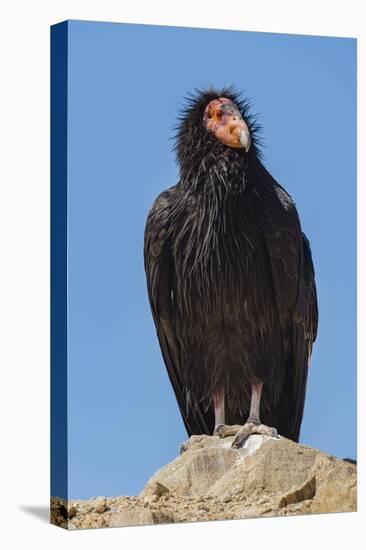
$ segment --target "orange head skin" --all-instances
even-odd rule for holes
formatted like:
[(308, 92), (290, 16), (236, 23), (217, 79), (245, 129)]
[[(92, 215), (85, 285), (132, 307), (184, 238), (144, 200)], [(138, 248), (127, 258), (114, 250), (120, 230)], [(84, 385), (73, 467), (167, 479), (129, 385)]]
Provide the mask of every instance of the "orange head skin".
[(215, 135), (218, 140), (228, 146), (236, 148), (244, 148), (247, 153), (250, 147), (251, 141), (249, 129), (240, 112), (236, 105), (230, 100), (226, 98), (220, 98), (211, 101), (207, 106), (204, 112), (204, 123), (207, 129)]

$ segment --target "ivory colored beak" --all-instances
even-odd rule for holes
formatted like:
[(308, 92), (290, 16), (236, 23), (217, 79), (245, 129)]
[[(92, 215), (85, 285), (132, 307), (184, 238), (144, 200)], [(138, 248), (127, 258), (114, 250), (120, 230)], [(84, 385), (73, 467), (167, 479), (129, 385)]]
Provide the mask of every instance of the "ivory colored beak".
[(240, 131), (240, 135), (239, 139), (240, 143), (247, 153), (248, 153), (249, 150), (251, 145), (251, 138), (250, 133), (248, 129), (243, 129), (243, 127)]

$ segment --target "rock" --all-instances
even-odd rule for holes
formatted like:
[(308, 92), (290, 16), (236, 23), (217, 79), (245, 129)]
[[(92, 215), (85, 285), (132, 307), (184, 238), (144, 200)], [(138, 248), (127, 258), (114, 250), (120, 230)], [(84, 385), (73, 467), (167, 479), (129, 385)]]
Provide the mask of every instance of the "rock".
[(145, 497), (149, 497), (149, 496), (153, 497), (153, 500), (159, 499), (162, 495), (166, 495), (169, 493), (169, 489), (163, 484), (158, 481), (154, 482), (152, 482), (149, 487), (148, 490), (145, 491), (144, 495)]
[(184, 443), (182, 454), (155, 473), (138, 496), (105, 498), (101, 497), (87, 501), (65, 501), (56, 497), (51, 497), (51, 523), (70, 529), (142, 525), (195, 521), (334, 512), (356, 511), (357, 466), (349, 460), (342, 460), (312, 448), (298, 444), (284, 438), (277, 438), (261, 435), (251, 435), (240, 449), (231, 448), (233, 437), (223, 438), (203, 435), (192, 437)]
[(145, 525), (150, 525), (155, 523), (152, 512), (150, 510), (143, 509), (139, 510), (126, 510), (116, 513), (112, 515), (108, 525), (110, 527), (130, 526)]
[(95, 500), (94, 511), (100, 514), (106, 511), (107, 507), (107, 501), (105, 497), (100, 497)]
[(77, 514), (77, 508), (75, 506), (71, 506), (70, 508), (69, 506), (68, 513), (68, 518), (70, 519), (74, 518)]
[(153, 520), (155, 524), (159, 524), (174, 523), (174, 515), (168, 513), (163, 511), (158, 510), (154, 510), (152, 513)]
[(308, 499), (313, 499), (316, 493), (316, 480), (315, 475), (310, 475), (305, 481), (299, 485), (292, 488), (285, 494), (281, 498), (279, 502), (279, 508), (285, 507), (291, 504), (298, 503), (304, 501)]

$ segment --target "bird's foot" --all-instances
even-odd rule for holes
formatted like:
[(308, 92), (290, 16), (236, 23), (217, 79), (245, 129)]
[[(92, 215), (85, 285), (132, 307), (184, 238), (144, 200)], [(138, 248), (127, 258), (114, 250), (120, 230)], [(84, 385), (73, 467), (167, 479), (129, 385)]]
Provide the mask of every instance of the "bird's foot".
[(219, 424), (215, 429), (213, 433), (213, 436), (218, 436), (221, 438), (223, 438), (235, 435), (239, 432), (242, 427), (241, 425), (231, 425)]
[(248, 435), (254, 434), (267, 435), (273, 437), (278, 437), (278, 433), (276, 428), (267, 426), (263, 424), (254, 422), (248, 421), (245, 425), (241, 427), (236, 436), (231, 446), (235, 448), (240, 448), (243, 444), (245, 440), (250, 436)]

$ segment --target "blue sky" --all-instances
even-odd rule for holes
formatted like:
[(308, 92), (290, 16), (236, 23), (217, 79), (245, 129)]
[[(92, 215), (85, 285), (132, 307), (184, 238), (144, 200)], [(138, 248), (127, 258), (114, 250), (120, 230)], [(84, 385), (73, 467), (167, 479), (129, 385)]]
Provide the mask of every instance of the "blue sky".
[(295, 200), (303, 228), (311, 242), (316, 272), (320, 315), (319, 330), (311, 364), (301, 442), (340, 457), (356, 457), (356, 40), (347, 39), (106, 23), (71, 21), (69, 25), (68, 169), (69, 231), (68, 262), (69, 303), (68, 370), (69, 498), (89, 498), (93, 496), (135, 495), (156, 470), (175, 457), (186, 434), (161, 356), (147, 298), (143, 259), (143, 232), (148, 209), (158, 193), (177, 182), (178, 172), (172, 151), (173, 126), (186, 93), (211, 84), (218, 87), (233, 83), (250, 98), (263, 126), (264, 164)]

